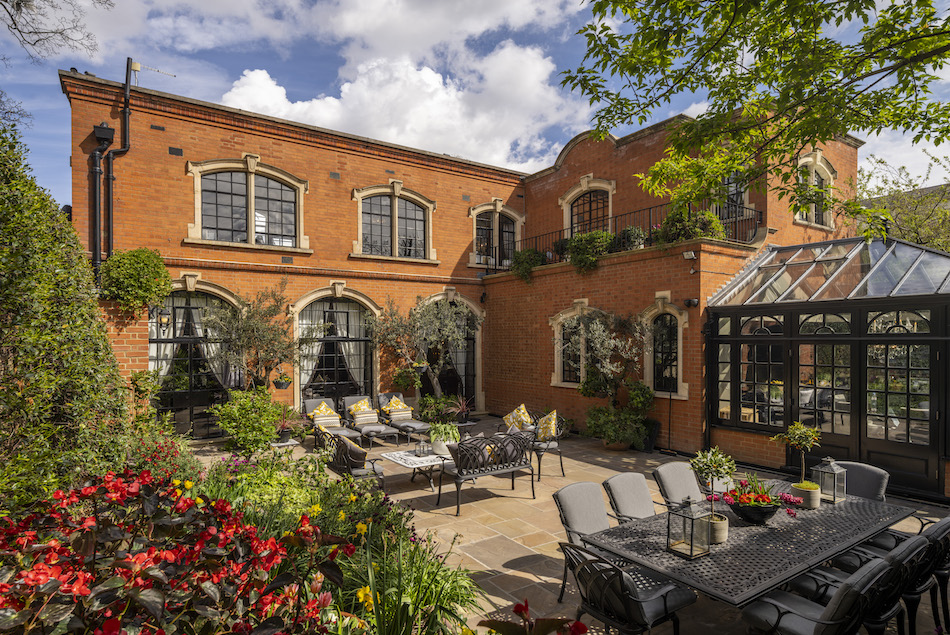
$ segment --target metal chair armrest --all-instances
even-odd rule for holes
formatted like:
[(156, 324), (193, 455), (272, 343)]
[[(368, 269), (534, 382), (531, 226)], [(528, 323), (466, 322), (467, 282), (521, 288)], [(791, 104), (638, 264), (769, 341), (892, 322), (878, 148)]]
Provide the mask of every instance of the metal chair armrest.
[[(795, 610), (779, 601), (774, 598), (766, 596), (758, 601), (774, 606), (777, 610), (779, 614), (779, 619), (768, 633), (774, 633), (778, 631), (779, 624), (786, 614), (798, 614)], [(835, 621), (823, 620), (815, 618), (806, 618), (809, 620), (822, 625), (835, 625), (840, 624), (842, 620)]]

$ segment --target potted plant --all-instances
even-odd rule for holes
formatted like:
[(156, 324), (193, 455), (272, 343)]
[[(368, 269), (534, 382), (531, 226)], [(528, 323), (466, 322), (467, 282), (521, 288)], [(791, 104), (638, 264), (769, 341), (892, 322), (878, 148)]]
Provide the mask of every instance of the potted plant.
[(292, 381), (292, 377), (281, 369), (279, 367), (277, 370), (278, 374), (273, 382), (275, 389), (285, 389), (291, 385)]
[(278, 438), (276, 443), (288, 443), (293, 435), (299, 432), (302, 428), (301, 423), (294, 419), (288, 419), (289, 408), (285, 403), (282, 408), (280, 421), (276, 423), (275, 428)]
[(467, 422), (472, 411), (471, 400), (459, 394), (449, 398), (445, 408), (446, 412), (450, 413), (455, 415), (459, 423)]
[(816, 427), (810, 427), (796, 421), (784, 432), (774, 436), (771, 440), (778, 443), (782, 443), (791, 448), (798, 450), (800, 454), (801, 476), (800, 481), (791, 486), (803, 498), (803, 508), (814, 509), (820, 505), (820, 491), (819, 484), (806, 480), (805, 463), (805, 453), (820, 445), (821, 431)]
[(633, 445), (641, 449), (648, 432), (644, 424), (644, 417), (638, 413), (628, 408), (616, 408), (612, 406), (594, 406), (587, 411), (587, 435), (602, 438), (605, 448), (612, 450), (627, 450)]
[(715, 502), (719, 499), (715, 489), (717, 482), (722, 482), (730, 479), (736, 468), (734, 459), (720, 450), (717, 445), (709, 449), (698, 452), (695, 457), (690, 460), (690, 467), (707, 485), (712, 493), (709, 498), (711, 505), (711, 532), (710, 543), (716, 544), (727, 541), (728, 536), (728, 518), (715, 512)]
[(461, 439), (458, 428), (455, 423), (439, 422), (435, 422), (430, 424), (428, 432), (430, 441), (432, 445), (432, 449), (434, 453), (442, 456), (447, 456), (450, 454), (446, 444), (449, 442), (457, 442)]

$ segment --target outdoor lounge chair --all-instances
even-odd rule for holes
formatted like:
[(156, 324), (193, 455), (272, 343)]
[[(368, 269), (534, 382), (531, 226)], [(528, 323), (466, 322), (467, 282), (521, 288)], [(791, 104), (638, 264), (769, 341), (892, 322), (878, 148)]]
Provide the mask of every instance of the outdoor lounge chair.
[(351, 427), (359, 432), (361, 438), (370, 440), (370, 448), (372, 448), (376, 437), (393, 437), (398, 445), (399, 430), (380, 421), (378, 412), (372, 410), (365, 413), (365, 417), (355, 416), (350, 412), (351, 407), (365, 399), (372, 405), (372, 399), (366, 395), (344, 396), (343, 404), (345, 414)]
[(347, 438), (335, 436), (327, 432), (317, 429), (316, 434), (318, 448), (327, 448), (329, 457), (327, 464), (330, 469), (342, 476), (348, 475), (358, 480), (372, 478), (377, 481), (380, 489), (384, 489), (384, 474), (382, 468), (375, 463), (381, 459), (367, 459), (365, 450)]
[(339, 414), (313, 417), (310, 415), (320, 407), (321, 403), (325, 403), (330, 409), (336, 412), (336, 408), (333, 399), (328, 397), (322, 397), (323, 398), (308, 399), (304, 401), (304, 413), (313, 423), (314, 432), (318, 431), (318, 426), (322, 426), (328, 432), (333, 435), (351, 439), (360, 438), (359, 432), (343, 425)]
[(696, 602), (696, 594), (660, 575), (647, 570), (635, 568), (624, 570), (592, 551), (570, 543), (560, 543), (567, 567), (573, 573), (581, 598), (576, 616), (578, 620), (586, 613), (605, 624), (609, 633), (611, 627), (616, 628), (622, 635), (642, 633), (665, 621), (672, 621), (674, 635), (679, 635), (679, 621), (676, 612)]
[(641, 518), (645, 518), (655, 515), (654, 503), (645, 477), (642, 473), (632, 472), (623, 472), (615, 475), (605, 480), (602, 484), (608, 496), (609, 501), (617, 519), (622, 522)]
[(413, 433), (419, 435), (427, 432), (430, 426), (428, 423), (415, 419), (410, 409), (408, 413), (386, 412), (385, 408), (393, 398), (397, 398), (401, 401), (404, 401), (403, 394), (399, 392), (389, 392), (387, 393), (380, 393), (378, 399), (380, 414), (389, 425), (396, 428), (406, 435), (409, 442), (411, 442)]

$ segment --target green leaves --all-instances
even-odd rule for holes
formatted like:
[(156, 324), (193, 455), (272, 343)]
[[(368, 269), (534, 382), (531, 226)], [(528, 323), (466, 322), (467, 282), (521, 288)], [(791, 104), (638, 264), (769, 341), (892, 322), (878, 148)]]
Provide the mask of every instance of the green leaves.
[(101, 283), (104, 294), (117, 303), (119, 307), (134, 315), (149, 306), (160, 305), (172, 291), (171, 279), (159, 251), (143, 248), (126, 251), (117, 251), (101, 265)]

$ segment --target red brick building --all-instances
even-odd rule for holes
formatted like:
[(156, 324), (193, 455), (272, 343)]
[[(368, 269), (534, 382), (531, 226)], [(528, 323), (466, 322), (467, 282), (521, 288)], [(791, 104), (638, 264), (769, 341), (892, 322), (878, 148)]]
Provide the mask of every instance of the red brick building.
[[(777, 467), (787, 462), (784, 450), (757, 433), (727, 428), (707, 429), (706, 302), (767, 244), (788, 245), (839, 238), (852, 233), (818, 208), (796, 218), (772, 193), (732, 190), (728, 202), (715, 208), (731, 240), (702, 240), (622, 251), (602, 257), (595, 271), (582, 275), (557, 256), (557, 240), (596, 228), (616, 232), (635, 225), (648, 233), (664, 219), (668, 206), (644, 193), (635, 177), (663, 155), (669, 121), (601, 143), (581, 134), (566, 145), (553, 166), (531, 175), (135, 87), (130, 88), (128, 130), (124, 130), (124, 85), (63, 70), (59, 78), (72, 109), (73, 218), (82, 240), (93, 251), (97, 176), (90, 159), (98, 143), (94, 126), (103, 123), (116, 130), (113, 150), (128, 140), (129, 149), (106, 165), (100, 259), (115, 250), (149, 247), (160, 251), (177, 290), (166, 304), (173, 322), (163, 330), (154, 313), (130, 322), (110, 322), (122, 370), (157, 369), (163, 374), (164, 405), (182, 429), (205, 435), (212, 425), (203, 411), (235, 378), (206, 362), (212, 342), (202, 328), (200, 307), (272, 287), (284, 276), (297, 329), (322, 320), (334, 323), (332, 336), (307, 345), (291, 386), (276, 396), (298, 408), (307, 394), (377, 393), (391, 388), (389, 373), (368, 341), (363, 321), (392, 299), (403, 312), (423, 299), (448, 297), (485, 318), (478, 335), (453, 357), (455, 375), (448, 379), (451, 388), (474, 398), (478, 410), (502, 414), (523, 402), (533, 409), (556, 408), (583, 427), (585, 409), (602, 401), (581, 397), (555, 346), (564, 319), (590, 308), (637, 317), (667, 332), (668, 364), (659, 370), (646, 358), (643, 379), (657, 390), (655, 416), (663, 423), (658, 445), (690, 453), (713, 441), (742, 460)], [(818, 184), (846, 189), (856, 176), (858, 140), (846, 137), (798, 158)], [(535, 269), (530, 284), (505, 271), (514, 250), (535, 247), (555, 262)]]

